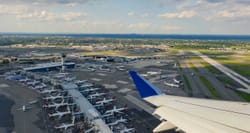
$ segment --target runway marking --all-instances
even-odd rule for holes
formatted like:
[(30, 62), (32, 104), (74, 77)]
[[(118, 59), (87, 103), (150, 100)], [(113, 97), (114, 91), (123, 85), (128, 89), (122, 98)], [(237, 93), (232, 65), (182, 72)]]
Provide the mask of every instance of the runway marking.
[(6, 88), (10, 86), (6, 84), (0, 84), (0, 88)]
[(117, 85), (113, 84), (104, 84), (105, 88), (111, 89), (115, 89), (118, 88)]
[(102, 79), (95, 78), (91, 78), (91, 80), (96, 81), (102, 81)]
[(99, 73), (96, 75), (102, 76), (106, 76), (106, 74), (100, 73)]
[(117, 83), (124, 84), (128, 84), (128, 82), (120, 80), (118, 80)]

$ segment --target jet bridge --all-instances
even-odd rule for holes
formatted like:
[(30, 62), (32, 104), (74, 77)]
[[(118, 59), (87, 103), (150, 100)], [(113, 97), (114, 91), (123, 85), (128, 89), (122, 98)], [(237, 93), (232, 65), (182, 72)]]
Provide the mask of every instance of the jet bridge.
[(83, 112), (86, 117), (90, 120), (93, 121), (94, 125), (98, 128), (101, 133), (113, 133), (112, 131), (105, 122), (101, 119), (101, 115), (95, 108), (78, 90), (74, 89), (69, 89), (68, 91), (71, 96), (73, 97), (74, 101), (80, 108), (81, 112)]

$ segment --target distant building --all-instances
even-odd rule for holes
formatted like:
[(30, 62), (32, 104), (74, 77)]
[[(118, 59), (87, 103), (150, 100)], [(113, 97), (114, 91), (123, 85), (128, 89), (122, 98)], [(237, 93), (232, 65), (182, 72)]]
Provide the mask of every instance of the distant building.
[(71, 62), (68, 62), (63, 64), (60, 62), (56, 62), (52, 63), (48, 63), (38, 64), (36, 66), (24, 68), (23, 70), (27, 72), (29, 71), (30, 72), (39, 72), (50, 71), (57, 70), (61, 70), (63, 65), (68, 69), (73, 68), (75, 67), (75, 63)]

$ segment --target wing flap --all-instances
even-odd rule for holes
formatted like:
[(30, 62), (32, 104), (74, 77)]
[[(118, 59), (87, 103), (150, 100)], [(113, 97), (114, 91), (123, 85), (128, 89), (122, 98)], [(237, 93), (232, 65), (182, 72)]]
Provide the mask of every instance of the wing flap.
[(170, 130), (177, 128), (177, 127), (168, 121), (164, 121), (154, 129), (153, 132), (157, 132), (155, 133), (160, 132)]
[[(249, 111), (248, 108), (249, 108), (248, 104), (243, 105), (237, 102), (229, 102), (229, 103), (222, 101), (216, 101), (217, 106), (213, 106), (208, 102), (207, 101), (215, 102), (215, 100), (203, 100), (192, 98), (190, 101), (190, 98), (186, 98), (173, 96), (161, 95), (163, 96), (155, 96), (146, 98), (145, 100), (155, 105), (161, 107), (159, 108), (164, 107), (168, 109), (174, 109), (173, 111), (184, 113), (185, 113), (191, 116), (197, 117), (216, 123), (229, 127), (248, 132), (250, 132), (250, 125), (249, 127), (250, 119), (250, 115), (245, 113), (244, 111)], [(243, 111), (228, 109), (231, 105), (232, 108), (238, 107), (241, 109), (246, 109)], [(229, 107), (222, 108), (219, 106), (223, 106), (226, 105)], [(166, 114), (169, 118), (169, 113), (168, 115)], [(205, 104), (203, 103), (207, 103), (207, 105)]]
[(201, 118), (197, 116), (186, 113), (182, 111), (181, 111), (171, 108), (164, 107), (160, 107), (155, 110), (154, 114), (156, 114), (167, 120), (174, 125), (179, 128), (188, 133), (230, 133), (248, 133), (248, 131), (246, 131), (232, 127), (231, 127), (218, 123), (208, 120)]

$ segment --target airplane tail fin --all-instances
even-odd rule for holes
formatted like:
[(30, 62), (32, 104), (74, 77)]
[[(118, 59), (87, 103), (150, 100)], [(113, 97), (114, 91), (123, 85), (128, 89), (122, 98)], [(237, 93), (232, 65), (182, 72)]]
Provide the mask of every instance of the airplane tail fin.
[(160, 90), (148, 81), (142, 77), (134, 71), (129, 71), (130, 74), (132, 78), (141, 97), (141, 98), (145, 98), (148, 97), (162, 94)]

